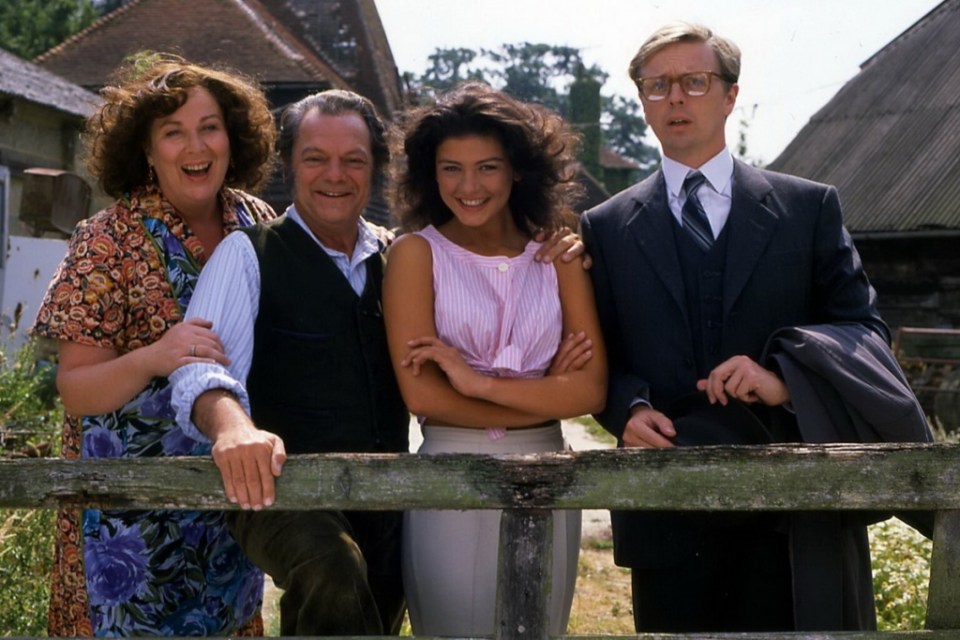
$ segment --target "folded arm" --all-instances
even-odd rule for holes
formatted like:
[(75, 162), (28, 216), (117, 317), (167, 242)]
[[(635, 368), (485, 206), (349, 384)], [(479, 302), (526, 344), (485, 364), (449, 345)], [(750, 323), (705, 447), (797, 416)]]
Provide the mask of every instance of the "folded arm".
[(589, 358), (576, 358), (578, 370), (553, 368), (554, 374), (538, 379), (495, 378), (479, 374), (468, 367), (458, 352), (438, 340), (435, 323), (431, 250), (426, 241), (416, 236), (400, 239), (391, 250), (384, 283), (384, 305), (391, 354), (404, 400), (412, 412), (440, 422), (462, 426), (487, 427), (525, 426), (546, 420), (585, 414), (603, 403), (606, 360), (592, 306), (588, 279), (577, 264), (560, 263), (557, 267), (561, 282), (561, 303), (564, 308), (564, 335), (586, 333), (592, 340)]

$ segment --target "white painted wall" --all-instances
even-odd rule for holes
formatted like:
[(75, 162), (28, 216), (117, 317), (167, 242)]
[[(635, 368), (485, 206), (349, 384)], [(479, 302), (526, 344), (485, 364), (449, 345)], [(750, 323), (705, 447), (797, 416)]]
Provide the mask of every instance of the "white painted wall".
[(36, 314), (55, 269), (66, 253), (67, 240), (18, 236), (8, 236), (1, 274), (3, 279), (0, 293), (0, 344), (11, 347), (11, 354), (24, 342), (27, 332), (34, 322)]
[(11, 190), (10, 173), (8, 167), (0, 166), (0, 329), (0, 350), (10, 354), (16, 351), (25, 340), (54, 271), (66, 252), (68, 240), (51, 238), (35, 238), (15, 234), (12, 223), (14, 216), (11, 207)]

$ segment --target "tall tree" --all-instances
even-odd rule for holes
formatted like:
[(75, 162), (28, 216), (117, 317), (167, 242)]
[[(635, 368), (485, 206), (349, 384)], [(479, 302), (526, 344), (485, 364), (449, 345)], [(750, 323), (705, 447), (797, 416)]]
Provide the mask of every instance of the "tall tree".
[[(490, 62), (487, 71), (490, 81), (518, 99), (543, 104), (566, 116), (568, 107), (566, 98), (571, 84), (576, 80), (578, 70), (585, 69), (579, 50), (571, 47), (529, 43), (503, 44), (498, 50), (483, 50), (483, 54)], [(594, 67), (583, 72), (605, 79), (606, 74)]]
[(603, 80), (581, 66), (577, 72), (576, 80), (570, 85), (568, 101), (569, 109), (568, 120), (579, 130), (582, 140), (580, 160), (590, 173), (603, 180), (603, 169), (600, 163), (601, 147), (603, 143), (603, 134), (600, 126), (603, 102), (600, 92)]
[[(428, 57), (429, 67), (420, 77), (407, 73), (403, 75), (414, 100), (428, 100), (466, 80), (482, 80), (509, 93), (519, 99), (542, 104), (569, 118), (581, 118), (584, 109), (571, 108), (571, 100), (585, 100), (578, 92), (595, 82), (602, 85), (609, 75), (596, 65), (586, 67), (578, 48), (526, 42), (517, 44), (504, 44), (496, 49), (483, 49), (479, 52), (465, 48), (437, 49)], [(616, 96), (602, 98), (599, 126), (603, 144), (617, 152), (636, 161), (646, 172), (652, 168), (657, 157), (656, 149), (643, 143), (646, 126), (636, 102)], [(586, 133), (591, 124), (577, 121), (576, 125)], [(596, 143), (586, 146), (596, 148)]]
[(479, 78), (478, 71), (469, 68), (477, 57), (477, 53), (471, 49), (463, 48), (454, 48), (450, 49), (438, 49), (427, 58), (430, 64), (420, 81), (438, 92), (449, 90), (462, 81)]
[(642, 173), (646, 174), (651, 172), (659, 160), (659, 150), (644, 141), (648, 125), (642, 115), (642, 110), (637, 99), (616, 95), (602, 97), (603, 105), (601, 120), (601, 127), (606, 145), (621, 155), (632, 159), (640, 165)]
[(90, 24), (97, 18), (98, 14), (90, 0), (3, 0), (0, 4), (0, 46), (26, 59), (31, 59), (58, 44)]

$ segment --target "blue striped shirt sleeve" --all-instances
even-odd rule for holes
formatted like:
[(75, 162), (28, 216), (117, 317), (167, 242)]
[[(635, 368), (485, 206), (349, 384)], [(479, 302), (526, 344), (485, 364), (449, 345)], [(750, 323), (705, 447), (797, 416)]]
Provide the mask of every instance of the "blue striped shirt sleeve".
[(211, 389), (225, 389), (237, 396), (246, 411), (250, 412), (249, 400), (245, 385), (252, 361), (254, 336), (254, 324), (258, 313), (261, 280), (258, 261), (249, 237), (243, 233), (235, 232), (228, 235), (220, 244), (203, 270), (184, 318), (202, 318), (210, 321), (223, 344), (231, 363), (227, 368), (215, 363), (193, 363), (182, 366), (171, 374), (172, 400), (178, 425), (187, 435), (205, 441), (210, 440), (197, 429), (191, 418), (193, 404), (200, 395)]

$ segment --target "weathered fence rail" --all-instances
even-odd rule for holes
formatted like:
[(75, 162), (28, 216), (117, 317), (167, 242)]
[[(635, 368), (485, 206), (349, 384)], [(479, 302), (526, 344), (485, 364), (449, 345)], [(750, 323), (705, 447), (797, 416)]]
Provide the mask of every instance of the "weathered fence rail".
[[(960, 638), (960, 445), (782, 445), (762, 447), (712, 447), (666, 450), (623, 450), (500, 456), (461, 454), (423, 456), (412, 454), (380, 455), (330, 454), (290, 458), (278, 486), (276, 509), (384, 509), (503, 508), (496, 639), (547, 639), (545, 604), (550, 581), (550, 509), (661, 509), (691, 511), (801, 510), (932, 511), (936, 514), (926, 630), (917, 632), (849, 633), (692, 634), (686, 638), (872, 638)], [(85, 460), (37, 459), (0, 460), (0, 507), (96, 506), (106, 508), (233, 508), (223, 497), (219, 473), (209, 458)], [(677, 638), (682, 636), (650, 634), (635, 637)]]

